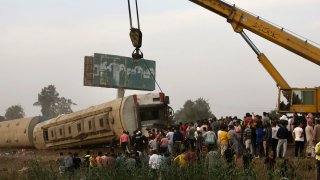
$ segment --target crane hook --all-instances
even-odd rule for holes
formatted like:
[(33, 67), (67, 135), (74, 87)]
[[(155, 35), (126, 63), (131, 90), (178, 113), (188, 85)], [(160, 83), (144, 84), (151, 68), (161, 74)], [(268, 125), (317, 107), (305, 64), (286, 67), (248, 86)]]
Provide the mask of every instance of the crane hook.
[(135, 48), (135, 49), (132, 54), (132, 58), (136, 60), (141, 59), (143, 58), (143, 54), (140, 49), (142, 45), (142, 33), (140, 29), (139, 15), (138, 11), (138, 7), (137, 0), (135, 0), (136, 9), (137, 19), (138, 28), (134, 28), (132, 25), (131, 10), (130, 4), (130, 0), (128, 0), (129, 17), (130, 23), (130, 32), (129, 34), (132, 44)]

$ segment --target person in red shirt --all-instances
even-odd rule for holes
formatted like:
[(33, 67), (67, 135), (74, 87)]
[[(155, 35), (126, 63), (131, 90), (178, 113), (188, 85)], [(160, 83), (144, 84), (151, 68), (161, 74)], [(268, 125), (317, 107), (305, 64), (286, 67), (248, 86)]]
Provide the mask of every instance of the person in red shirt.
[(151, 129), (148, 133), (149, 133), (149, 138), (151, 139), (155, 139), (156, 138), (156, 134), (155, 129)]
[(252, 117), (250, 113), (246, 113), (246, 116), (244, 118), (244, 126), (246, 127), (247, 126), (249, 122), (253, 121)]
[(161, 136), (161, 132), (158, 128), (156, 131), (156, 140), (159, 144), (160, 143), (162, 136), (161, 138), (162, 134)]
[(127, 150), (128, 154), (130, 151), (129, 152), (129, 147), (128, 147), (130, 143), (130, 138), (127, 132), (125, 131), (123, 131), (123, 133), (120, 137), (120, 145), (125, 153)]
[(160, 142), (160, 153), (167, 153), (168, 151), (168, 142), (169, 142), (168, 138), (164, 135), (163, 135)]

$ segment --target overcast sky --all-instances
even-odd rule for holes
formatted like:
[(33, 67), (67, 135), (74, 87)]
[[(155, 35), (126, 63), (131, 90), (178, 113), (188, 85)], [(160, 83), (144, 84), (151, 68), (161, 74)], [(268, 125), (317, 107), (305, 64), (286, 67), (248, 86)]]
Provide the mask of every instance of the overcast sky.
[[(27, 116), (33, 116), (40, 115), (40, 108), (32, 105), (37, 99), (37, 95), (42, 88), (51, 84), (55, 85), (61, 96), (71, 99), (79, 105), (72, 107), (75, 111), (112, 100), (116, 97), (116, 89), (112, 89), (83, 86), (84, 56), (99, 53), (130, 56), (133, 49), (129, 36), (129, 22), (127, 4), (127, 0), (4, 0), (0, 0), (0, 73), (0, 115), (4, 115), (6, 109), (12, 105), (20, 104), (24, 109)], [(278, 92), (274, 81), (258, 62), (255, 54), (239, 34), (235, 33), (225, 19), (187, 0), (139, 0), (140, 19), (143, 36), (143, 44), (141, 49), (146, 59), (155, 60), (157, 64), (157, 70), (156, 78), (163, 92), (170, 96), (171, 106), (176, 110), (180, 109), (186, 100), (195, 100), (200, 97), (208, 100), (212, 111), (217, 117), (229, 115), (243, 117), (246, 112), (254, 112), (258, 114), (276, 108)], [(229, 2), (311, 40), (320, 43), (320, 0), (261, 0), (257, 1), (247, 0), (230, 0)], [(261, 51), (267, 56), (292, 87), (312, 87), (319, 86), (320, 71), (318, 66), (256, 35), (246, 31), (247, 34)], [(149, 92), (127, 90), (125, 95)], [(160, 92), (158, 88), (153, 92)]]

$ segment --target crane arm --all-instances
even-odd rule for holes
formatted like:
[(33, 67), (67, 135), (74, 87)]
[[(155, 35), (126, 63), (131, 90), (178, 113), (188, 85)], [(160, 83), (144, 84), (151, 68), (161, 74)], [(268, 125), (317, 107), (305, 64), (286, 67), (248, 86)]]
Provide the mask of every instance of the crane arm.
[(259, 50), (250, 39), (244, 32), (240, 32), (240, 34), (248, 44), (253, 50), (256, 54), (259, 61), (269, 74), (275, 81), (278, 84), (276, 85), (282, 89), (287, 89), (291, 88), (284, 78), (281, 75), (269, 60), (264, 54), (259, 51)]
[(292, 34), (287, 32), (282, 28), (277, 27), (259, 18), (259, 16), (255, 16), (235, 6), (220, 0), (189, 0), (195, 3), (227, 19), (227, 20), (232, 26), (235, 32), (243, 32), (243, 29), (250, 31), (280, 46), (298, 55), (307, 59), (315, 64), (320, 65), (320, 48), (313, 45), (308, 42), (297, 37)]

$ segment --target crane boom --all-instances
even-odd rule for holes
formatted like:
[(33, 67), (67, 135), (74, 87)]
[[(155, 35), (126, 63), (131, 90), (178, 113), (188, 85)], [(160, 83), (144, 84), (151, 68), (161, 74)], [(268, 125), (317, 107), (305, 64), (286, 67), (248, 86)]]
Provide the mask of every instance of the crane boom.
[(189, 0), (195, 3), (227, 19), (227, 20), (232, 26), (235, 32), (241, 33), (245, 29), (254, 33), (282, 47), (320, 66), (320, 49), (314, 45), (309, 43), (307, 40), (303, 40), (292, 34), (287, 32), (283, 29), (269, 23), (259, 18), (259, 16), (255, 16), (235, 6), (223, 1), (219, 0)]
[(283, 89), (287, 89), (291, 88), (284, 78), (282, 76), (273, 65), (265, 55), (259, 51), (259, 50), (249, 38), (244, 32), (240, 32), (241, 35), (244, 39), (257, 55), (257, 57), (259, 61), (266, 70), (275, 81), (277, 84), (277, 86)]
[(264, 54), (259, 51), (259, 50), (244, 32), (243, 30), (245, 29), (254, 33), (261, 37), (270, 41), (320, 66), (320, 48), (288, 32), (281, 28), (261, 19), (261, 18), (241, 9), (222, 0), (188, 0), (199, 5), (227, 19), (227, 20), (231, 25), (235, 32), (239, 33), (258, 56), (259, 61), (275, 81), (279, 87), (278, 104), (278, 112), (295, 112), (306, 113), (304, 112), (320, 113), (320, 87), (312, 88), (291, 88), (289, 85)]

